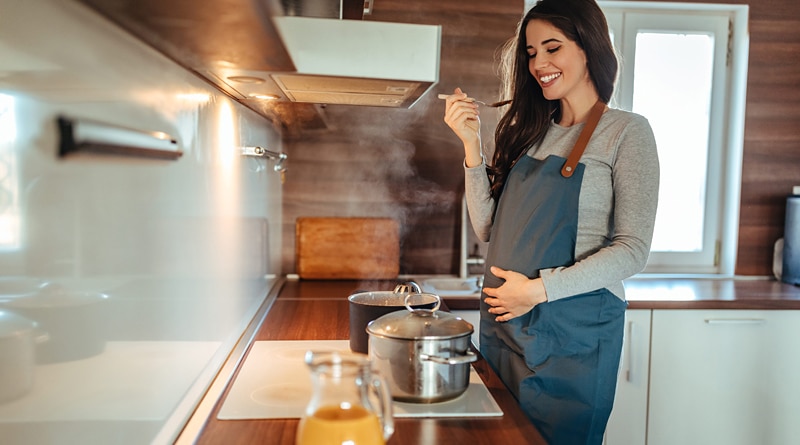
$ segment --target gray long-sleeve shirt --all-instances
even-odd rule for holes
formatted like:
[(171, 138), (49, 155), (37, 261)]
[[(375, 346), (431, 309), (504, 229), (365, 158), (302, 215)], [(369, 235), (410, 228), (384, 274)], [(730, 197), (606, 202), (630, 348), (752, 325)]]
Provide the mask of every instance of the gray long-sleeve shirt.
[[(648, 121), (642, 116), (621, 110), (609, 109), (602, 116), (580, 160), (586, 166), (579, 198), (577, 234), (574, 265), (541, 270), (540, 275), (546, 290), (548, 302), (602, 288), (606, 288), (620, 298), (625, 299), (622, 280), (642, 271), (648, 259), (657, 206), (659, 179), (659, 164), (654, 135)], [(484, 164), (471, 168), (465, 167), (466, 194), (470, 218), (477, 236), (484, 241), (489, 241), (495, 205), (489, 191), (490, 186)], [(548, 155), (568, 156), (583, 127), (583, 123), (567, 127), (552, 123), (542, 143), (531, 148), (527, 154), (543, 161)]]

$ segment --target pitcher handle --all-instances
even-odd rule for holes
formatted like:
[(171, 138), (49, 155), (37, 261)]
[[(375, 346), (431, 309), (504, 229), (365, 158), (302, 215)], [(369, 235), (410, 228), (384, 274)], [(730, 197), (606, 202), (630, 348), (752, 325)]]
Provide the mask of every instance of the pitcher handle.
[(394, 431), (393, 408), (392, 398), (387, 384), (377, 371), (372, 371), (371, 386), (380, 401), (380, 409), (379, 418), (381, 422), (384, 440), (387, 441), (392, 436)]

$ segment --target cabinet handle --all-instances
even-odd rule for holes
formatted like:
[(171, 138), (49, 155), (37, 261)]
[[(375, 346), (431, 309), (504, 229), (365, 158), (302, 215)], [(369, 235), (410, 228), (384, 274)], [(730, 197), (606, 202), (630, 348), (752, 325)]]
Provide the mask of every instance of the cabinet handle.
[(635, 351), (634, 343), (634, 339), (636, 336), (636, 324), (631, 320), (628, 325), (629, 326), (628, 331), (629, 336), (628, 347), (628, 368), (626, 372), (626, 379), (629, 383), (634, 381), (634, 349)]
[(757, 324), (765, 324), (767, 320), (756, 318), (741, 318), (737, 319), (705, 319), (705, 323), (710, 324), (739, 324), (741, 325), (746, 324), (750, 325)]

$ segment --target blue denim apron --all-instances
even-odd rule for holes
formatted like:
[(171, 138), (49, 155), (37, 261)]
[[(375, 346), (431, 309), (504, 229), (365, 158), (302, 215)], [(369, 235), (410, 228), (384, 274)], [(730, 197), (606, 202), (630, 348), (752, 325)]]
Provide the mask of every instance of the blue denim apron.
[[(524, 315), (502, 323), (494, 321), (496, 315), (490, 314), (483, 293), (481, 301), (480, 348), (482, 354), (516, 397), (522, 408), (547, 441), (552, 445), (601, 444), (608, 418), (612, 408), (623, 338), (624, 314), (627, 304), (606, 289), (599, 289), (591, 292), (540, 304)], [(487, 264), (522, 273), (530, 278), (538, 278), (540, 269), (574, 264), (579, 195), (585, 166), (578, 163), (569, 178), (560, 174), (566, 159), (551, 155), (542, 162), (524, 154), (510, 172), (498, 205), (487, 254)], [(487, 270), (484, 285), (493, 289), (504, 282)]]

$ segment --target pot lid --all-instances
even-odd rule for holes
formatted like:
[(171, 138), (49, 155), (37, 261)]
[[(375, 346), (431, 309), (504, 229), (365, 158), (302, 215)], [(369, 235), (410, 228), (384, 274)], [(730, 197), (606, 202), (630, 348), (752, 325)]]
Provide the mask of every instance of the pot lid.
[(440, 303), (440, 299), (436, 294), (422, 293), (415, 293), (391, 291), (374, 291), (370, 292), (361, 292), (350, 295), (348, 299), (351, 303), (369, 306), (378, 306), (382, 307), (389, 306), (403, 308), (407, 301), (411, 306), (415, 308), (422, 306), (427, 306), (426, 308), (438, 307)]
[[(413, 340), (420, 339), (445, 339), (456, 338), (471, 335), (474, 330), (473, 325), (461, 318), (450, 313), (438, 311), (439, 303), (432, 309), (414, 309), (406, 304), (406, 311), (397, 311), (382, 316), (368, 324), (367, 329), (368, 334), (392, 338)], [(410, 293), (409, 298), (414, 295)]]
[(37, 327), (37, 325), (34, 321), (19, 315), (12, 312), (0, 310), (0, 338), (9, 337), (21, 334), (22, 333), (28, 332)]

